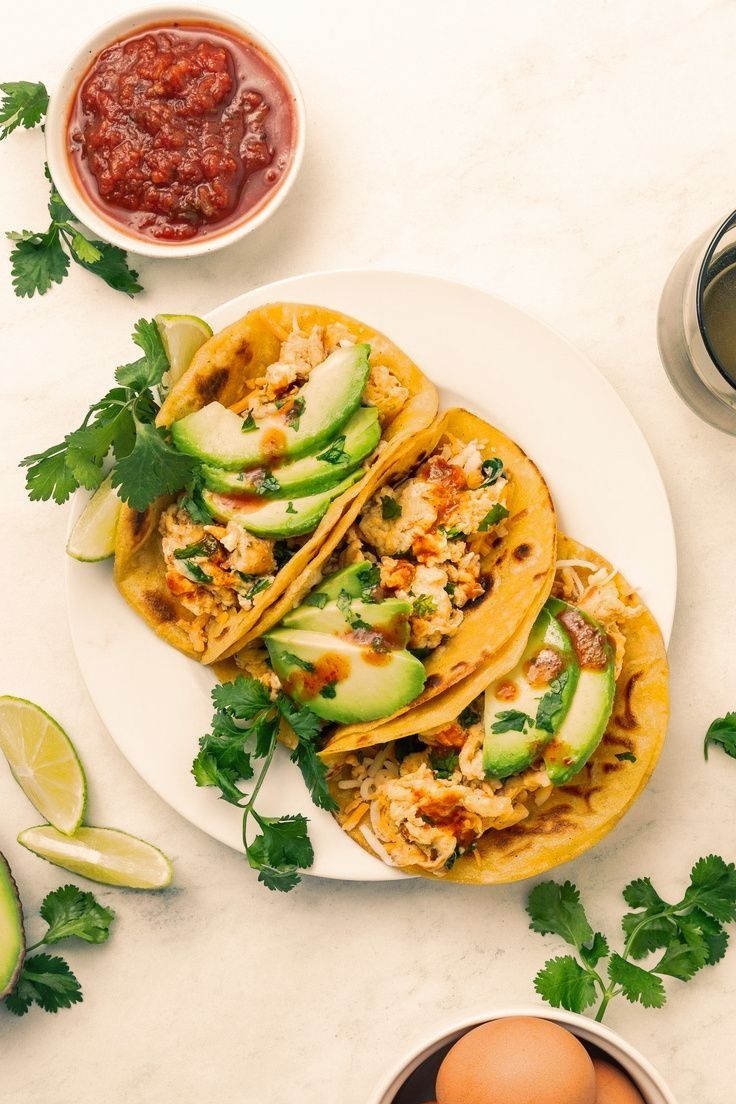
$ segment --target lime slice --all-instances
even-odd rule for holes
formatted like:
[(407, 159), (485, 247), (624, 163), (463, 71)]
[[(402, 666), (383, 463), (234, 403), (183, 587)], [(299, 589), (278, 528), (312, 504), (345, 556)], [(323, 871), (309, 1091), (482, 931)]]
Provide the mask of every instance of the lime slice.
[(32, 852), (54, 864), (90, 880), (110, 885), (149, 890), (163, 889), (170, 885), (173, 877), (173, 867), (169, 859), (156, 847), (127, 833), (112, 828), (81, 827), (73, 837), (63, 835), (50, 825), (40, 825), (19, 833), (18, 842)]
[(26, 700), (4, 695), (0, 700), (0, 749), (5, 754), (14, 777), (36, 809), (61, 833), (73, 834), (82, 822), (86, 803), (86, 781), (84, 771), (71, 741), (57, 722), (38, 706)]
[(114, 554), (116, 529), (121, 507), (121, 503), (109, 475), (91, 497), (74, 526), (67, 545), (67, 554), (82, 562), (93, 562), (107, 559)]
[(154, 317), (169, 361), (170, 369), (165, 375), (165, 385), (167, 389), (177, 382), (189, 366), (196, 352), (213, 334), (211, 327), (203, 320), (193, 315), (161, 314)]

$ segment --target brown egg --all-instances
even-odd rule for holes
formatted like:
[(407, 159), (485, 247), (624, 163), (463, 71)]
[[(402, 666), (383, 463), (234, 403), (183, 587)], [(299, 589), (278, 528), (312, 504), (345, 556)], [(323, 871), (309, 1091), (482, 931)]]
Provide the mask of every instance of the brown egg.
[(457, 1042), (445, 1057), (438, 1074), (436, 1092), (438, 1104), (596, 1104), (595, 1074), (590, 1057), (574, 1035), (550, 1021), (531, 1017), (509, 1017), (484, 1024), (470, 1031)]
[(596, 1079), (597, 1094), (595, 1098), (596, 1104), (644, 1104), (642, 1096), (627, 1075), (619, 1067), (608, 1061), (595, 1057), (593, 1061)]

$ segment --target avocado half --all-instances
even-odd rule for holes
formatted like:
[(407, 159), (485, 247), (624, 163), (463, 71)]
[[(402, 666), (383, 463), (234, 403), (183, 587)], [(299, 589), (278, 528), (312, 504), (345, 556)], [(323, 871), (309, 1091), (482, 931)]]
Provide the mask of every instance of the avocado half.
[(22, 909), (16, 884), (4, 856), (0, 853), (0, 1000), (4, 999), (13, 989), (21, 972), (25, 953), (25, 938)]

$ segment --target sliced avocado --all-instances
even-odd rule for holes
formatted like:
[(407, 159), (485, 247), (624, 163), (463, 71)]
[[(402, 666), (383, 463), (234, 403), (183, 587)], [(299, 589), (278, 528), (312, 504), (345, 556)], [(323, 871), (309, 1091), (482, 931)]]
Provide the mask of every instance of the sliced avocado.
[(0, 1000), (4, 999), (14, 988), (22, 967), (25, 953), (25, 940), (22, 909), (16, 885), (9, 867), (4, 857), (0, 853)]
[(606, 729), (613, 707), (615, 692), (615, 651), (603, 627), (582, 610), (556, 599), (551, 599), (548, 604), (562, 621), (577, 653), (580, 666), (580, 674), (571, 705), (553, 739), (544, 750), (545, 765), (551, 781), (556, 785), (565, 784), (580, 771), (596, 749)]
[(321, 633), (294, 629), (280, 629), (264, 636), (272, 666), (288, 695), (326, 720), (341, 723), (367, 722), (385, 717), (413, 701), (422, 691), (427, 676), (423, 664), (406, 650), (376, 651), (371, 647)]
[(290, 628), (337, 635), (357, 631), (375, 631), (385, 639), (387, 645), (394, 648), (405, 648), (410, 634), (409, 619), (412, 604), (398, 599), (390, 599), (375, 603), (365, 602), (358, 598), (350, 599), (347, 591), (343, 591), (346, 600), (326, 603), (322, 608), (316, 605), (302, 605), (293, 611), (282, 621), (281, 625)]
[[(343, 569), (324, 578), (320, 584), (313, 590), (305, 601), (304, 605), (318, 605), (337, 600), (341, 592), (345, 592), (351, 597), (364, 599), (372, 594), (380, 581), (380, 575), (378, 566), (368, 561), (360, 561), (350, 565)], [(286, 626), (293, 614), (287, 614), (282, 623)]]
[(369, 344), (359, 344), (336, 350), (314, 369), (298, 394), (301, 408), (296, 424), (289, 424), (284, 417), (274, 415), (254, 424), (250, 431), (244, 431), (247, 424), (241, 417), (218, 402), (211, 403), (173, 423), (171, 427), (172, 438), (179, 451), (199, 458), (212, 465), (229, 470), (259, 467), (279, 459), (300, 457), (331, 441), (357, 410), (369, 375)]
[(225, 495), (204, 489), (201, 495), (208, 511), (217, 519), (224, 522), (235, 520), (245, 529), (257, 536), (276, 539), (283, 539), (310, 533), (315, 529), (326, 512), (331, 502), (358, 481), (364, 473), (364, 469), (359, 469), (348, 476), (340, 483), (318, 494), (291, 500), (259, 500), (252, 496)]
[(483, 767), (488, 776), (504, 778), (522, 771), (534, 761), (558, 729), (571, 705), (580, 672), (574, 649), (568, 634), (546, 604), (534, 624), (521, 659), (510, 673), (495, 681), (485, 690)]
[[(209, 466), (202, 467), (205, 485), (211, 490), (230, 494), (249, 493), (271, 498), (280, 498), (310, 495), (329, 488), (339, 482), (359, 465), (375, 448), (381, 439), (377, 408), (364, 406), (358, 410), (344, 429), (344, 442), (339, 436), (326, 449), (274, 468), (235, 472)], [(329, 454), (333, 459), (319, 459)]]

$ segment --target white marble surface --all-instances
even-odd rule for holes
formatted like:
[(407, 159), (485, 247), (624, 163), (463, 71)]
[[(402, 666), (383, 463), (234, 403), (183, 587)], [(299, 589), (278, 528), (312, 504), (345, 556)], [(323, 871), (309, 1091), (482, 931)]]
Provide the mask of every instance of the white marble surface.
[[(736, 654), (733, 645), (735, 443), (696, 421), (669, 389), (658, 362), (653, 323), (660, 288), (681, 247), (736, 204), (736, 153), (730, 120), (736, 5), (692, 0), (650, 2), (431, 3), (376, 0), (370, 5), (273, 1), (253, 8), (240, 5), (291, 59), (304, 89), (310, 121), (304, 172), (282, 212), (250, 240), (201, 262), (140, 263), (146, 293), (134, 305), (79, 270), (42, 300), (15, 300), (4, 249), (0, 249), (3, 435), (3, 690), (39, 700), (71, 730), (92, 776), (91, 818), (148, 836), (176, 859), (176, 889), (160, 897), (101, 890), (120, 916), (110, 945), (68, 952), (85, 988), (85, 1004), (56, 1016), (0, 1017), (0, 1100), (5, 1104), (107, 1104), (228, 1099), (266, 1104), (358, 1104), (411, 1041), (461, 1013), (531, 999), (531, 977), (556, 944), (526, 932), (522, 886), (486, 892), (423, 882), (365, 886), (308, 881), (293, 895), (272, 896), (256, 884), (240, 858), (190, 827), (151, 793), (118, 753), (95, 714), (71, 654), (61, 583), (65, 510), (27, 502), (16, 460), (59, 437), (107, 384), (111, 367), (128, 356), (131, 320), (163, 310), (202, 312), (241, 290), (300, 271), (343, 266), (392, 266), (432, 272), (477, 283), (535, 313), (567, 335), (599, 365), (634, 412), (652, 444), (671, 496), (682, 560), (679, 604), (671, 650), (673, 722), (662, 762), (648, 790), (619, 828), (596, 850), (564, 871), (581, 884), (593, 918), (615, 934), (622, 885), (633, 875), (652, 872), (664, 891), (677, 892), (693, 860), (712, 849), (736, 858), (733, 817), (736, 764), (717, 754), (703, 764), (700, 739), (711, 717), (736, 706)], [(686, 986), (671, 982), (669, 1006), (657, 1013), (615, 1002), (609, 1020), (666, 1073), (682, 1104), (710, 1104), (732, 1096), (733, 1011), (736, 1006), (736, 953)], [(129, 8), (126, 2), (25, 0), (4, 13), (0, 61), (2, 80), (43, 78), (52, 88), (69, 54), (100, 22)], [(41, 135), (22, 132), (0, 147), (2, 228), (40, 227), (45, 216)], [(60, 875), (16, 846), (15, 834), (36, 816), (2, 768), (0, 775), (0, 846), (15, 868), (30, 915)]]

